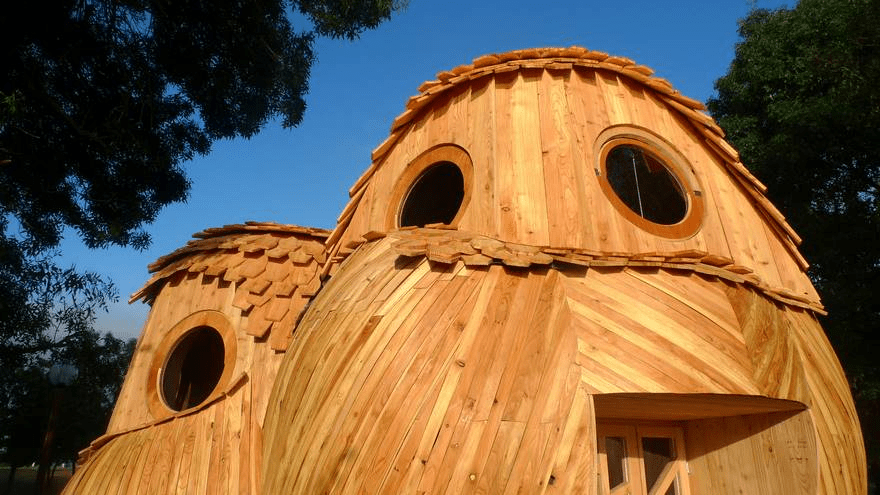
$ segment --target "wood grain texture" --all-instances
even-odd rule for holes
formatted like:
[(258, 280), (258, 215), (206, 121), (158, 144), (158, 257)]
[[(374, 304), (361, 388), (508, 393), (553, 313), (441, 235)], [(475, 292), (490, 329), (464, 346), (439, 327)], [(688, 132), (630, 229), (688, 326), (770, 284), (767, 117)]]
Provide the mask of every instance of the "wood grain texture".
[[(747, 268), (757, 284), (820, 304), (818, 297), (803, 270), (803, 260), (795, 247), (797, 240), (778, 212), (768, 203), (758, 182), (742, 167), (729, 144), (724, 146), (719, 129), (687, 99), (663, 83), (644, 75), (644, 69), (620, 65), (625, 60), (584, 50), (552, 50), (540, 52), (515, 52), (495, 66), (464, 66), (462, 74), (424, 86), (425, 93), (411, 101), (405, 116), (394, 123), (395, 140), (375, 158), (347, 208), (352, 214), (339, 222), (330, 240), (330, 250), (360, 242), (365, 233), (387, 230), (386, 216), (399, 208), (399, 198), (391, 193), (417, 156), (434, 146), (452, 143), (470, 153), (475, 177), (457, 228), (505, 241), (543, 247), (638, 253), (698, 250), (733, 259), (734, 264)], [(652, 142), (675, 151), (677, 174), (694, 177), (683, 182), (696, 189), (704, 209), (694, 227), (662, 229), (673, 233), (661, 237), (622, 214), (602, 191), (603, 180), (597, 174), (602, 146), (615, 133), (627, 135), (626, 129), (640, 129)], [(582, 57), (578, 64), (562, 55)], [(522, 59), (540, 54), (548, 58)]]
[(690, 481), (693, 495), (774, 494), (857, 493), (853, 492), (829, 492), (820, 490), (817, 484), (818, 478), (817, 447), (812, 418), (808, 411), (798, 412), (777, 412), (764, 415), (758, 414), (697, 420), (688, 422), (685, 430), (688, 453), (688, 461), (691, 467)]
[[(741, 284), (732, 286), (697, 273), (630, 267), (469, 266), (462, 260), (437, 263), (423, 257), (397, 257), (394, 235), (361, 245), (313, 303), (280, 370), (267, 415), (262, 479), (265, 492), (310, 493), (485, 493), (528, 492), (596, 493), (595, 419), (674, 421), (687, 431), (689, 454), (700, 470), (689, 485), (693, 493), (738, 493), (766, 485), (755, 493), (779, 493), (779, 486), (798, 487), (793, 493), (830, 493), (841, 487), (858, 494), (865, 464), (859, 462), (857, 424), (842, 429), (823, 409), (834, 409), (845, 384), (832, 379), (821, 396), (812, 392), (791, 315), (800, 315)], [(821, 453), (823, 444), (845, 449), (843, 454)], [(777, 314), (760, 313), (754, 305), (773, 307)], [(845, 468), (845, 474), (830, 474), (831, 464)], [(743, 464), (719, 470), (718, 465), (735, 461)], [(453, 242), (460, 233), (435, 237)], [(477, 244), (490, 250), (489, 240)], [(817, 400), (830, 402), (817, 409)]]
[[(278, 375), (265, 429), (266, 449), (263, 470), (264, 489), (269, 492), (308, 493), (409, 493), (417, 491), (504, 493), (509, 490), (543, 491), (551, 477), (576, 485), (592, 467), (590, 453), (579, 450), (583, 444), (570, 438), (574, 431), (587, 429), (591, 419), (573, 364), (574, 337), (560, 321), (568, 321), (557, 271), (514, 271), (498, 266), (470, 270), (462, 264), (440, 265), (424, 260), (399, 270), (405, 277), (375, 277), (374, 273), (394, 272), (397, 259), (387, 239), (366, 245), (347, 260), (345, 266), (318, 297), (297, 332), (304, 338), (295, 341)], [(558, 471), (561, 458), (583, 457)]]
[[(764, 195), (766, 188), (750, 175), (701, 104), (676, 92), (669, 83), (625, 58), (574, 47), (525, 50), (481, 57), (422, 85), (392, 126), (391, 136), (374, 151), (371, 164), (351, 189), (334, 231), (252, 222), (206, 230), (193, 241), (151, 265), (152, 278), (132, 298), (153, 305), (106, 433), (81, 453), (81, 466), (64, 493), (250, 493), (561, 493), (596, 494), (607, 491), (605, 447), (597, 435), (598, 427), (673, 438), (680, 461), (659, 475), (662, 485), (677, 479), (684, 494), (867, 494), (864, 444), (845, 376), (815, 317), (824, 311), (796, 247), (800, 240)], [(671, 227), (647, 226), (612, 195), (601, 155), (623, 141), (642, 145), (666, 163), (686, 192), (691, 217)], [(167, 353), (199, 315), (209, 314), (230, 336), (223, 381), (204, 403), (178, 413), (168, 408), (156, 391)], [(467, 161), (464, 205), (451, 224), (395, 230), (398, 207), (434, 149), (440, 161)], [(633, 472), (646, 473), (643, 464), (633, 460)], [(637, 457), (648, 447), (630, 446)]]
[[(64, 493), (156, 493), (258, 493), (260, 489), (260, 465), (262, 461), (262, 425), (276, 373), (302, 311), (320, 286), (319, 267), (326, 259), (323, 244), (326, 231), (282, 225), (249, 223), (208, 230), (196, 235), (197, 239), (150, 266), (156, 275), (134, 297), (147, 299), (153, 305), (125, 380), (106, 434), (81, 453), (82, 465)], [(159, 395), (159, 378), (165, 359), (188, 328), (204, 325), (219, 329), (227, 341), (223, 377), (214, 392), (201, 405), (179, 412), (169, 409)]]
[(819, 467), (818, 493), (867, 493), (867, 480), (864, 444), (855, 408), (844, 373), (822, 329), (813, 314), (795, 309), (780, 306), (744, 288), (729, 289), (729, 296), (743, 326), (753, 359), (756, 379), (763, 384), (766, 394), (780, 398), (796, 400), (808, 405), (814, 422), (818, 448), (816, 459)]
[(258, 493), (260, 484), (251, 476), (260, 471), (252, 464), (261, 458), (253, 453), (255, 448), (259, 449), (261, 443), (252, 441), (251, 434), (260, 430), (249, 431), (251, 386), (246, 382), (224, 398), (195, 413), (181, 415), (159, 423), (112, 437), (94, 453), (87, 463), (79, 468), (65, 487), (64, 494), (100, 494), (151, 495), (189, 493), (209, 494)]

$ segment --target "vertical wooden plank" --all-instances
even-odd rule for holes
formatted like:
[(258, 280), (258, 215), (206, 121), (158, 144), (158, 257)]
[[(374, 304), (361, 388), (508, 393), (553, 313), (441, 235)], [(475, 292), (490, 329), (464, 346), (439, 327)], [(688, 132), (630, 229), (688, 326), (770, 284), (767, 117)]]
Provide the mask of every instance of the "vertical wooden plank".
[(139, 459), (139, 461), (143, 467), (137, 474), (137, 478), (133, 477), (128, 491), (133, 494), (148, 493), (149, 485), (156, 467), (157, 458), (160, 454), (162, 437), (159, 431), (153, 426), (141, 431), (147, 440), (143, 449), (143, 452)]
[(461, 481), (474, 475), (476, 482), (462, 484), (463, 493), (503, 490), (525, 430), (525, 421), (518, 418), (525, 415), (531, 403), (529, 380), (522, 374), (523, 364), (534, 354), (529, 345), (534, 343), (534, 336), (544, 334), (545, 328), (534, 322), (534, 314), (543, 312), (545, 308), (539, 301), (548, 302), (545, 295), (546, 279), (539, 275), (513, 273), (506, 276), (522, 278), (513, 300), (518, 302), (506, 312), (508, 317), (503, 323), (502, 340), (484, 353), (491, 355), (491, 359), (481, 365), (487, 378), (482, 388), (470, 392), (477, 401), (473, 421), (486, 422), (472, 458), (461, 461), (452, 479)]
[(468, 314), (462, 314), (463, 320), (460, 326), (461, 335), (452, 351), (450, 361), (444, 365), (442, 373), (438, 374), (440, 386), (438, 395), (431, 408), (427, 411), (428, 418), (422, 433), (419, 437), (415, 458), (419, 462), (404, 481), (401, 493), (410, 493), (416, 490), (418, 486), (431, 487), (437, 475), (437, 471), (452, 432), (447, 417), (451, 403), (468, 365), (466, 361), (476, 340), (483, 332), (484, 313), (488, 306), (488, 302), (494, 294), (496, 285), (503, 270), (498, 265), (488, 269), (482, 279), (473, 307), (475, 311)]
[[(401, 176), (408, 165), (419, 155), (431, 147), (429, 125), (435, 111), (430, 104), (405, 127), (405, 133), (394, 149), (394, 155), (389, 157), (383, 166), (384, 174), (388, 174), (390, 180), (386, 185), (393, 185), (396, 178)], [(377, 184), (377, 192), (381, 190), (382, 184)]]
[(580, 209), (584, 218), (585, 230), (582, 236), (583, 243), (578, 248), (612, 251), (612, 243), (607, 242), (609, 234), (615, 231), (613, 212), (609, 203), (601, 192), (595, 170), (598, 166), (595, 159), (596, 152), (594, 148), (596, 136), (604, 129), (610, 126), (610, 122), (603, 98), (600, 92), (594, 71), (578, 71), (573, 72), (566, 87), (566, 96), (569, 103), (571, 124), (574, 131), (573, 152), (574, 162), (582, 164), (577, 168), (577, 175), (581, 188), (582, 195), (579, 199)]
[[(223, 451), (220, 468), (224, 471), (227, 478), (225, 485), (224, 493), (234, 494), (239, 492), (240, 472), (240, 451), (239, 447), (242, 425), (241, 407), (242, 399), (242, 390), (248, 387), (240, 387), (240, 388), (232, 394), (227, 397), (218, 405), (226, 409), (226, 415), (224, 423), (224, 439), (222, 445)], [(221, 474), (221, 480), (225, 477)]]
[(430, 114), (424, 121), (425, 128), (427, 132), (427, 140), (425, 144), (425, 150), (440, 143), (448, 143), (450, 134), (452, 132), (453, 124), (450, 120), (450, 114), (455, 103), (453, 93), (461, 90), (456, 90), (448, 90), (441, 95), (434, 99), (430, 106), (431, 110)]
[[(422, 439), (431, 423), (432, 412), (438, 403), (447, 371), (451, 367), (460, 367), (452, 361), (455, 351), (466, 337), (464, 330), (474, 310), (486, 271), (472, 271), (466, 276), (460, 277), (464, 284), (460, 289), (440, 320), (431, 332), (439, 334), (442, 338), (434, 345), (426, 345), (419, 351), (420, 357), (424, 364), (417, 377), (414, 385), (403, 400), (404, 404), (411, 403), (419, 408), (415, 415), (404, 407), (397, 407), (401, 410), (395, 420), (406, 428), (405, 438), (399, 440), (389, 439), (399, 445), (391, 469), (387, 470), (381, 487), (376, 487), (376, 493), (402, 493), (406, 492), (401, 485), (417, 477), (422, 471), (426, 459), (419, 456), (418, 450)], [(392, 445), (384, 445), (379, 448), (389, 452), (393, 450)], [(365, 484), (361, 489), (369, 489), (369, 485)], [(407, 468), (413, 472), (406, 472)]]
[(439, 144), (452, 143), (465, 146), (469, 140), (467, 135), (469, 96), (469, 91), (467, 85), (463, 85), (450, 90), (431, 105), (434, 110), (427, 124), (428, 130), (428, 148)]
[(196, 450), (201, 450), (204, 446), (196, 444), (198, 418), (188, 417), (181, 418), (181, 422), (185, 421), (185, 424), (178, 433), (176, 440), (176, 455), (179, 455), (179, 460), (175, 463), (178, 465), (177, 469), (177, 473), (171, 480), (173, 487), (169, 486), (169, 493), (184, 494), (188, 493), (187, 489), (192, 473), (193, 458)]
[(432, 411), (436, 405), (439, 398), (444, 376), (442, 373), (435, 373), (433, 382), (429, 383), (429, 387), (424, 387), (425, 392), (423, 396), (419, 398), (419, 408), (412, 422), (404, 440), (395, 456), (392, 468), (388, 470), (377, 493), (411, 493), (414, 487), (407, 488), (414, 479), (418, 479), (423, 471), (425, 459), (419, 458), (418, 451), (420, 441), (428, 426), (432, 416)]
[[(205, 410), (206, 414), (209, 419), (211, 427), (210, 432), (210, 439), (206, 444), (210, 446), (210, 455), (208, 463), (209, 469), (206, 478), (206, 484), (204, 493), (208, 495), (220, 495), (225, 493), (225, 486), (227, 465), (223, 447), (226, 429), (224, 428), (226, 408), (220, 404), (216, 404), (210, 408)], [(211, 414), (207, 414), (209, 410)]]
[[(310, 421), (309, 414), (300, 414), (301, 428), (308, 432), (308, 436), (300, 438), (303, 445), (315, 443), (315, 448), (295, 464), (320, 465), (330, 466), (340, 462), (339, 470), (356, 460), (356, 456), (339, 457), (334, 452), (355, 448), (363, 438), (360, 429), (363, 423), (375, 418), (376, 411), (370, 409), (376, 406), (371, 401), (382, 377), (381, 370), (385, 369), (393, 355), (385, 352), (386, 348), (395, 346), (394, 339), (405, 339), (407, 334), (403, 332), (397, 334), (387, 329), (398, 329), (413, 312), (415, 306), (429, 303), (425, 298), (426, 289), (413, 289), (414, 285), (424, 278), (436, 278), (436, 274), (431, 271), (415, 270), (410, 280), (406, 280), (386, 303), (390, 305), (399, 304), (392, 316), (386, 319), (376, 316), (370, 317), (360, 336), (330, 335), (332, 348), (339, 348), (338, 357), (328, 356), (327, 370), (334, 370), (325, 383), (319, 383), (312, 387), (321, 390), (321, 396), (332, 393), (336, 394), (332, 401), (318, 397), (308, 402), (308, 411), (321, 414)], [(320, 486), (334, 481), (326, 479), (327, 470), (317, 473), (303, 472), (302, 486)], [(334, 432), (346, 441), (330, 445), (323, 449), (319, 448), (329, 432)], [(345, 346), (334, 343), (336, 339), (345, 340)], [(370, 316), (369, 312), (361, 311), (362, 317)], [(361, 328), (347, 324), (342, 328)], [(420, 265), (428, 268), (429, 264), (425, 262)]]
[(524, 443), (543, 447), (542, 452), (521, 450), (516, 463), (524, 463), (521, 487), (527, 487), (532, 493), (543, 493), (555, 483), (555, 461), (563, 441), (563, 430), (579, 381), (579, 375), (572, 372), (571, 366), (574, 356), (574, 336), (566, 322), (570, 321), (562, 287), (558, 280), (552, 281), (548, 279), (551, 284), (546, 284), (539, 305), (548, 309), (538, 312), (532, 326), (547, 328), (541, 346), (548, 353), (536, 392), (535, 406), (530, 413), (527, 426), (527, 437)]
[(626, 104), (624, 90), (618, 77), (615, 73), (609, 72), (602, 70), (597, 70), (595, 73), (595, 78), (599, 92), (604, 101), (607, 114), (611, 125), (624, 124), (629, 124), (633, 122), (630, 110)]
[(99, 451), (92, 456), (86, 464), (76, 471), (65, 487), (68, 493), (89, 493), (89, 490), (97, 489), (99, 484), (108, 477), (114, 475), (103, 467), (107, 465), (108, 460), (114, 458), (108, 455), (111, 453), (119, 455), (120, 452), (132, 451), (124, 438), (121, 443), (119, 438), (112, 440)]
[(125, 494), (137, 494), (143, 478), (143, 471), (152, 466), (146, 466), (150, 459), (150, 452), (152, 448), (152, 440), (147, 432), (152, 433), (151, 428), (135, 432), (125, 437), (119, 437), (117, 440), (121, 442), (136, 442), (137, 456), (131, 476), (124, 485), (120, 485), (120, 493)]
[(562, 434), (562, 441), (557, 451), (553, 470), (554, 476), (553, 484), (548, 484), (547, 492), (563, 494), (576, 493), (588, 495), (596, 494), (596, 451), (595, 413), (592, 399), (582, 387), (578, 387), (575, 394)]
[(493, 237), (497, 237), (495, 186), (498, 164), (496, 154), (498, 139), (496, 132), (496, 86), (494, 77), (486, 77), (471, 83), (468, 106), (467, 132), (468, 136), (466, 148), (470, 155), (474, 166), (473, 175), (473, 185), (470, 202), (461, 220), (461, 229)]
[[(599, 172), (602, 166), (599, 162), (599, 147), (604, 143), (594, 142), (601, 131), (610, 126), (629, 123), (628, 111), (623, 102), (623, 95), (619, 87), (619, 82), (615, 76), (601, 71), (595, 71), (592, 75), (593, 79), (591, 84), (581, 86), (586, 93), (583, 97), (594, 99), (591, 108), (596, 113), (586, 118), (604, 119), (605, 126), (600, 129), (591, 126), (595, 133), (587, 134), (586, 138), (590, 140), (592, 171), (588, 185), (594, 192), (590, 206), (595, 209), (593, 214), (596, 249), (606, 252), (632, 252), (634, 246), (638, 245), (636, 239), (638, 229), (614, 209), (601, 190)], [(604, 108), (596, 109), (600, 104)]]
[(653, 92), (644, 86), (626, 77), (622, 77), (618, 76), (616, 89), (622, 97), (620, 104), (627, 109), (626, 113), (629, 117), (629, 123), (633, 125), (649, 129), (661, 136), (669, 136), (669, 129), (666, 128), (665, 123), (657, 114), (648, 99), (647, 93)]
[(490, 291), (481, 292), (481, 299), (488, 297), (483, 305), (478, 300), (477, 307), (485, 308), (483, 314), (477, 314), (469, 323), (465, 331), (466, 339), (458, 349), (454, 358), (455, 366), (451, 366), (445, 386), (450, 386), (448, 395), (444, 394), (445, 404), (438, 403), (437, 412), (443, 415), (442, 425), (429, 447), (424, 472), (417, 490), (443, 490), (450, 482), (472, 424), (477, 402), (476, 390), (484, 389), (488, 377), (485, 373), (487, 359), (491, 359), (491, 352), (486, 354), (485, 349), (492, 349), (502, 338), (502, 330), (519, 281), (506, 275), (501, 267), (493, 266), (490, 270), (489, 284)]
[(566, 93), (566, 87), (569, 81), (569, 72), (543, 71), (539, 88), (539, 114), (548, 215), (549, 246), (585, 246), (584, 235), (590, 235), (589, 224), (585, 217), (587, 209), (580, 207), (584, 198), (583, 177), (589, 169), (584, 162), (584, 157), (578, 154), (573, 133), (575, 129)]
[(749, 200), (734, 181), (725, 173), (720, 171), (708, 174), (704, 177), (704, 182), (715, 198), (716, 209), (732, 257), (736, 263), (751, 268), (764, 282), (772, 287), (781, 287), (781, 279), (773, 261), (772, 252), (762, 226), (763, 220), (757, 213)]
[(495, 171), (494, 195), (496, 203), (492, 209), (497, 230), (493, 236), (505, 240), (515, 237), (517, 225), (516, 218), (515, 188), (516, 184), (513, 165), (514, 155), (510, 141), (513, 131), (513, 95), (518, 79), (518, 73), (503, 73), (495, 76), (496, 87), (495, 92), (495, 122), (497, 141)]
[[(102, 454), (109, 459), (124, 459), (122, 464), (123, 468), (115, 470), (114, 475), (117, 479), (104, 490), (103, 493), (125, 495), (127, 492), (130, 481), (138, 469), (138, 459), (143, 448), (144, 442), (140, 435), (134, 434), (125, 435), (125, 440), (120, 442), (121, 437), (116, 438), (106, 445), (107, 452)], [(89, 470), (97, 471), (99, 473), (104, 472), (105, 468), (99, 467), (97, 464), (93, 467), (89, 467)], [(78, 493), (90, 493), (86, 490), (77, 490)], [(119, 449), (120, 445), (126, 445), (125, 449)], [(65, 490), (72, 489), (68, 485)]]
[(559, 396), (555, 389), (566, 385), (566, 379), (559, 380), (558, 372), (564, 369), (563, 376), (568, 372), (568, 363), (559, 361), (557, 350), (562, 341), (572, 342), (564, 337), (570, 336), (568, 327), (559, 325), (557, 319), (562, 314), (563, 292), (558, 279), (558, 272), (552, 271), (545, 273), (534, 273), (534, 283), (541, 286), (536, 302), (528, 303), (536, 309), (526, 325), (528, 336), (512, 388), (511, 399), (505, 407), (505, 417), (526, 426), (507, 482), (503, 489), (507, 493), (523, 491), (537, 494), (546, 488), (552, 466), (553, 455), (545, 455), (556, 449), (556, 439), (564, 423), (563, 418), (550, 415), (551, 421), (545, 421), (547, 409), (556, 409), (559, 404), (549, 404), (550, 398)]
[(512, 76), (498, 76), (499, 85), (496, 90), (496, 125), (500, 143), (504, 143), (503, 147), (499, 146), (497, 176), (495, 193), (498, 211), (499, 237), (504, 240), (546, 247), (549, 243), (547, 212), (538, 115), (538, 93), (539, 73), (521, 71)]
[(246, 495), (254, 492), (251, 477), (253, 460), (252, 459), (251, 450), (252, 442), (250, 437), (252, 429), (253, 418), (251, 405), (252, 401), (252, 389), (250, 383), (246, 383), (240, 389), (238, 393), (242, 396), (240, 412), (240, 431), (238, 441), (239, 462), (237, 468), (239, 473), (238, 492), (241, 495)]
[(152, 439), (151, 456), (149, 460), (150, 466), (149, 472), (145, 468), (144, 475), (148, 474), (139, 486), (139, 492), (159, 495), (167, 492), (169, 474), (173, 457), (173, 450), (175, 445), (174, 434), (180, 422), (172, 421), (172, 422), (155, 426), (151, 429), (153, 433)]
[(192, 420), (190, 427), (194, 436), (194, 444), (198, 448), (194, 448), (190, 460), (187, 483), (182, 493), (203, 493), (206, 485), (209, 474), (209, 457), (212, 450), (209, 443), (210, 435), (210, 425), (209, 420), (214, 415), (204, 414), (200, 414)]
[(505, 360), (510, 364), (509, 375), (510, 397), (504, 408), (503, 420), (525, 422), (531, 417), (539, 394), (539, 386), (550, 356), (554, 331), (548, 328), (548, 320), (552, 318), (558, 308), (553, 302), (554, 289), (558, 281), (558, 272), (554, 270), (543, 272), (529, 272), (527, 278), (529, 291), (517, 293), (517, 307), (527, 307), (528, 311), (522, 312), (512, 310), (510, 319), (517, 331), (509, 333), (523, 339), (514, 355), (507, 356)]

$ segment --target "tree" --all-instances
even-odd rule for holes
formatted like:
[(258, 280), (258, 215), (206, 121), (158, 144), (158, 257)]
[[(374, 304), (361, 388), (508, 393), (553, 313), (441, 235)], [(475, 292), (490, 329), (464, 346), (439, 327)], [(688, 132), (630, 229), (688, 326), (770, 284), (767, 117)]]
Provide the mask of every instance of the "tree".
[[(12, 2), (0, 17), (0, 203), (0, 374), (0, 415), (5, 422), (34, 398), (8, 384), (14, 372), (38, 369), (48, 357), (74, 352), (79, 345), (97, 345), (91, 325), (95, 314), (116, 296), (111, 284), (99, 276), (56, 266), (57, 248), (65, 228), (73, 229), (90, 248), (114, 245), (144, 248), (150, 241), (142, 226), (154, 220), (163, 206), (186, 199), (189, 183), (181, 165), (196, 155), (207, 153), (215, 139), (254, 136), (269, 120), (278, 119), (287, 129), (301, 122), (316, 36), (351, 38), (389, 18), (398, 5), (389, 0), (233, 0), (210, 2), (199, 0), (60, 0), (49, 2)], [(293, 18), (301, 19), (307, 28), (295, 31)]]
[[(125, 372), (134, 350), (135, 340), (123, 341), (109, 334), (101, 336), (91, 329), (77, 334), (63, 347), (54, 352), (38, 357), (26, 365), (4, 373), (4, 381), (0, 386), (3, 399), (2, 416), (3, 420), (0, 424), (0, 459), (11, 467), (4, 494), (11, 489), (16, 467), (38, 461), (53, 401), (57, 399), (61, 408), (56, 423), (51, 462), (74, 461), (80, 450), (105, 432), (117, 396), (121, 388)], [(47, 371), (50, 365), (59, 362), (70, 364), (77, 370), (77, 377), (65, 387), (53, 391), (47, 379)]]
[(72, 461), (76, 459), (78, 452), (95, 439), (105, 433), (111, 415), (136, 345), (136, 340), (131, 339), (124, 341), (109, 334), (100, 335), (96, 332), (89, 332), (85, 337), (68, 346), (55, 358), (59, 361), (70, 363), (78, 370), (77, 377), (64, 393), (63, 401), (64, 413), (59, 419), (59, 428), (56, 435), (53, 459), (59, 461)]
[[(153, 219), (163, 206), (184, 199), (189, 185), (180, 164), (198, 154), (207, 153), (214, 139), (254, 136), (271, 118), (280, 118), (284, 127), (296, 126), (302, 117), (315, 36), (352, 37), (390, 17), (393, 0), (231, 0), (224, 2), (189, 0), (62, 0), (55, 2), (14, 2), (0, 18), (3, 77), (0, 81), (0, 202), (3, 216), (17, 218), (24, 235), (42, 245), (55, 246), (65, 225), (75, 228), (91, 248), (114, 244), (144, 247), (149, 239), (140, 227)], [(313, 23), (311, 29), (296, 33), (285, 8), (293, 8)]]
[(742, 160), (768, 187), (768, 193), (803, 238), (802, 251), (812, 265), (809, 272), (830, 315), (821, 321), (849, 377), (868, 449), (869, 473), (876, 484), (880, 471), (880, 368), (877, 364), (880, 347), (876, 334), (880, 317), (880, 206), (880, 38), (880, 2), (873, 0), (802, 0), (794, 9), (754, 10), (739, 24), (740, 41), (728, 73), (716, 82), (717, 95), (708, 102), (708, 108), (727, 133), (727, 138), (740, 152)]
[(0, 291), (21, 304), (14, 307), (7, 305), (6, 316), (0, 320), (0, 453), (3, 461), (11, 464), (10, 483), (16, 466), (37, 461), (49, 413), (51, 393), (46, 373), (53, 363), (72, 363), (79, 371), (79, 376), (70, 387), (69, 396), (73, 398), (67, 405), (74, 405), (65, 416), (55, 451), (64, 459), (72, 459), (77, 451), (103, 432), (134, 344), (126, 344), (110, 335), (99, 337), (93, 328), (97, 313), (116, 297), (115, 288), (94, 273), (78, 273), (74, 268), (60, 269), (52, 261), (52, 253), (34, 253), (24, 241), (0, 237), (0, 255), (5, 257), (0, 264)]

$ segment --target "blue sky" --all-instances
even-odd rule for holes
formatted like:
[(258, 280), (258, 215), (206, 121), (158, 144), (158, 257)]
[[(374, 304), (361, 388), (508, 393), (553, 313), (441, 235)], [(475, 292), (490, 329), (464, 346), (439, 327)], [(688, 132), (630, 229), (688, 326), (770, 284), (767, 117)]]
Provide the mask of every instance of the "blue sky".
[(253, 220), (332, 228), (347, 199), (347, 190), (370, 163), (370, 152), (387, 137), (390, 124), (423, 81), (433, 79), (436, 73), (468, 62), (480, 55), (523, 48), (576, 45), (627, 57), (654, 69), (657, 76), (667, 78), (681, 93), (704, 102), (713, 94), (713, 82), (727, 71), (737, 40), (737, 20), (745, 16), (751, 7), (770, 8), (785, 6), (787, 2), (738, 0), (570, 1), (440, 1), (410, 0), (407, 9), (354, 42), (321, 39), (316, 43), (317, 63), (312, 69), (306, 114), (300, 127), (288, 131), (273, 123), (253, 139), (216, 142), (211, 153), (184, 165), (193, 185), (187, 202), (165, 208), (155, 223), (146, 227), (154, 242), (144, 253), (120, 248), (92, 251), (84, 249), (74, 234), (63, 244), (64, 264), (109, 275), (119, 289), (120, 301), (99, 317), (98, 328), (126, 338), (138, 336), (149, 308), (142, 303), (127, 304), (128, 297), (148, 279), (147, 264), (185, 244), (192, 234), (206, 228)]

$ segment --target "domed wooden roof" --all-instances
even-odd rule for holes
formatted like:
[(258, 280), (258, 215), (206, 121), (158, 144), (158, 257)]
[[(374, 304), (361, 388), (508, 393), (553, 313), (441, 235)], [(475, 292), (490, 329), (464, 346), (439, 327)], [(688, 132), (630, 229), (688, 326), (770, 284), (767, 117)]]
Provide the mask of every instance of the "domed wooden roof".
[(258, 338), (265, 338), (276, 325), (284, 330), (270, 338), (270, 345), (278, 351), (286, 348), (292, 328), (309, 300), (320, 290), (320, 267), (326, 260), (323, 243), (330, 233), (322, 229), (272, 223), (249, 222), (209, 229), (195, 234), (185, 246), (159, 259), (148, 267), (153, 274), (145, 286), (131, 296), (130, 302), (142, 299), (150, 304), (166, 283), (182, 276), (201, 273), (236, 284), (233, 305), (249, 314), (245, 331)]
[[(618, 89), (598, 87), (599, 91), (637, 91), (649, 100), (650, 111), (671, 115), (664, 125), (674, 125), (679, 136), (682, 132), (688, 135), (688, 144), (677, 143), (673, 137), (659, 136), (687, 149), (700, 148), (698, 160), (704, 176), (709, 169), (717, 176), (726, 175), (723, 185), (705, 187), (701, 196), (711, 203), (711, 211), (700, 239), (675, 238), (672, 242), (655, 242), (641, 233), (636, 234), (636, 242), (583, 242), (589, 235), (602, 234), (594, 226), (569, 225), (568, 229), (583, 229), (569, 238), (551, 233), (549, 237), (534, 235), (526, 239), (501, 235), (497, 224), (475, 229), (475, 217), (492, 215), (491, 208), (503, 207), (497, 197), (480, 199), (480, 213), (466, 213), (470, 220), (460, 228), (508, 242), (515, 242), (549, 248), (583, 249), (604, 252), (605, 256), (624, 251), (630, 256), (654, 252), (702, 251), (731, 260), (762, 279), (762, 284), (809, 302), (810, 307), (822, 310), (819, 299), (804, 272), (809, 265), (796, 248), (802, 240), (765, 196), (766, 187), (744, 167), (736, 150), (726, 142), (721, 128), (705, 113), (703, 104), (678, 92), (666, 80), (653, 76), (652, 70), (629, 59), (579, 47), (527, 49), (478, 57), (471, 63), (438, 73), (436, 80), (425, 82), (418, 88), (419, 94), (408, 99), (405, 111), (394, 120), (389, 137), (372, 152), (372, 164), (349, 190), (351, 199), (338, 218), (337, 225), (326, 242), (331, 262), (325, 265), (326, 273), (362, 242), (391, 229), (379, 219), (382, 208), (392, 208), (396, 192), (390, 191), (407, 164), (420, 151), (446, 142), (466, 148), (475, 142), (472, 134), (487, 131), (469, 126), (483, 125), (472, 117), (448, 117), (458, 111), (460, 96), (470, 88), (471, 110), (475, 100), (486, 97), (476, 90), (507, 76), (515, 77), (517, 73), (549, 72), (552, 81), (576, 80), (574, 73), (582, 75), (578, 80), (608, 77), (622, 82)], [(486, 164), (486, 151), (481, 151), (483, 159), (472, 167), (489, 167), (480, 186), (514, 196), (544, 195), (543, 185), (532, 191), (522, 187), (514, 193), (503, 189), (509, 186), (497, 182), (502, 174), (520, 174), (524, 168), (519, 164), (515, 172), (503, 171), (510, 164), (509, 157), (491, 157), (494, 163)], [(572, 136), (543, 135), (545, 123), (520, 121), (519, 125), (533, 126), (522, 132), (542, 134), (537, 139), (544, 152), (559, 144), (554, 139), (585, 140), (592, 143), (596, 130), (568, 129)], [(607, 216), (606, 210), (592, 209), (593, 201), (581, 190), (575, 193), (575, 206), (547, 207), (541, 222), (570, 222), (571, 218), (551, 219), (566, 207), (565, 215), (579, 215), (568, 210), (589, 211), (589, 215)], [(533, 100), (540, 108), (531, 111), (535, 121), (555, 117), (552, 96), (538, 96)], [(587, 155), (564, 165), (567, 173), (591, 174), (594, 166)], [(500, 135), (512, 129), (493, 129), (495, 142), (486, 146), (493, 154), (511, 143), (501, 141)], [(652, 117), (634, 116), (630, 124), (644, 129), (659, 113)], [(633, 100), (631, 96), (605, 94), (606, 101), (597, 105), (614, 106), (613, 98)], [(538, 202), (558, 201), (547, 185), (547, 198), (536, 198)], [(751, 246), (753, 234), (761, 238), (762, 247)], [(584, 125), (583, 116), (579, 122), (574, 119), (560, 125)], [(780, 267), (781, 276), (767, 271), (770, 266)], [(729, 243), (731, 248), (713, 249), (710, 244), (719, 245)], [(574, 160), (568, 156), (559, 155), (548, 160)], [(576, 102), (562, 103), (572, 113)], [(504, 116), (494, 115), (495, 124), (500, 126)], [(437, 120), (446, 120), (427, 131), (421, 127), (432, 126)], [(484, 111), (487, 106), (495, 113), (494, 102), (479, 107)], [(545, 158), (544, 169), (556, 167)], [(511, 103), (496, 112), (511, 111)], [(557, 91), (548, 85), (538, 91)], [(751, 256), (751, 252), (760, 252), (761, 260)], [(578, 172), (577, 166), (587, 166)]]

